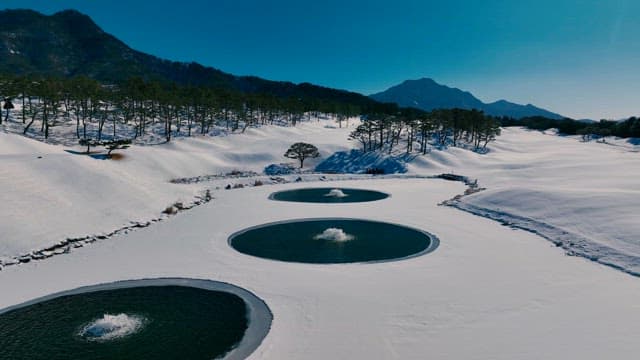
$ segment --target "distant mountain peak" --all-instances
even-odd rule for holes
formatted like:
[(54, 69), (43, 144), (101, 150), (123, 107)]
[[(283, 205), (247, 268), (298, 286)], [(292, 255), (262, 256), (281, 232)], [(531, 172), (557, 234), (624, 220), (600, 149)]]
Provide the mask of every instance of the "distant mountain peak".
[(428, 111), (439, 108), (451, 108), (482, 109), (484, 104), (470, 93), (456, 88), (452, 88), (438, 83), (434, 80), (429, 78), (423, 78), (415, 80), (407, 80), (400, 84), (392, 87), (383, 92), (370, 95), (373, 99), (380, 101), (396, 103), (400, 106), (407, 107), (416, 107)]
[(88, 15), (85, 14), (80, 12), (80, 11), (73, 9), (64, 9), (53, 14), (52, 16), (72, 16), (87, 17), (88, 19)]
[(428, 86), (444, 88), (461, 91), (461, 92), (470, 94), (469, 92), (453, 87), (438, 83), (435, 79), (424, 77), (419, 79), (411, 79), (403, 81), (402, 83), (396, 86), (410, 85), (413, 86)]
[(426, 77), (422, 77), (424, 78), (414, 79), (409, 79), (404, 81), (403, 83), (421, 83), (419, 82), (426, 83), (437, 84), (437, 83), (434, 79)]
[(96, 28), (100, 28), (95, 23), (89, 16), (78, 11), (73, 9), (67, 9), (55, 13), (51, 16), (52, 18), (63, 19), (69, 21), (69, 20), (78, 21), (82, 21), (86, 23), (95, 26)]
[(490, 115), (499, 116), (507, 116), (518, 118), (533, 116), (542, 116), (557, 119), (561, 119), (561, 115), (537, 107), (531, 104), (523, 105), (513, 103), (503, 99), (490, 103), (485, 103), (478, 99), (470, 92), (440, 84), (430, 78), (425, 77), (418, 79), (405, 81), (382, 92), (370, 95), (374, 100), (394, 103), (404, 107), (416, 107), (423, 110), (429, 111), (442, 108), (456, 108), (481, 110)]

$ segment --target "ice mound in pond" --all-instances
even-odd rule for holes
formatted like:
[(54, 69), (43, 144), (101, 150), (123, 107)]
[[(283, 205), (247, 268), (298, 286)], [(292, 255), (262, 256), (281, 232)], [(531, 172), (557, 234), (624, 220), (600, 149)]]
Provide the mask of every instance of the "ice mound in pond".
[(124, 337), (132, 334), (140, 330), (144, 322), (144, 318), (139, 316), (121, 313), (117, 315), (104, 314), (102, 318), (97, 319), (83, 327), (79, 334), (81, 336), (92, 341), (108, 341)]
[(344, 193), (341, 189), (331, 189), (328, 194), (323, 195), (327, 197), (340, 198), (347, 197), (348, 195)]
[(349, 241), (354, 239), (354, 236), (346, 233), (341, 229), (337, 228), (327, 228), (320, 234), (315, 235), (314, 238), (316, 240), (324, 240), (340, 242)]

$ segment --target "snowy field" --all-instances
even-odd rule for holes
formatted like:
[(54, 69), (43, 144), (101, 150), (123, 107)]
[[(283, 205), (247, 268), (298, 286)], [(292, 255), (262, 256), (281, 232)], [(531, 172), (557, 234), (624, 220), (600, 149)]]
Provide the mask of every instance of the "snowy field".
[[(214, 201), (145, 229), (42, 261), (7, 268), (0, 273), (0, 287), (8, 290), (0, 298), (0, 308), (50, 293), (80, 286), (126, 279), (174, 276), (213, 279), (234, 284), (252, 291), (269, 305), (274, 317), (271, 331), (251, 359), (395, 358), (400, 359), (570, 359), (627, 358), (640, 350), (635, 334), (640, 333), (640, 283), (636, 278), (578, 257), (567, 257), (549, 242), (527, 232), (513, 230), (489, 220), (435, 204), (462, 191), (464, 186), (454, 182), (418, 179), (341, 182), (326, 184), (332, 186), (362, 187), (391, 192), (393, 197), (374, 203), (348, 204), (292, 204), (267, 200), (273, 188), (267, 186), (219, 192)], [(328, 216), (364, 218), (398, 223), (427, 230), (439, 236), (441, 243), (434, 253), (404, 261), (378, 264), (316, 265), (277, 262), (242, 255), (227, 245), (227, 235), (250, 226), (285, 219)], [(278, 188), (295, 188), (301, 184), (288, 184)]]
[[(170, 179), (224, 173), (234, 170), (261, 172), (266, 165), (287, 161), (282, 155), (292, 142), (303, 141), (315, 144), (323, 156), (308, 163), (311, 168), (337, 151), (346, 151), (358, 145), (347, 140), (350, 129), (327, 128), (325, 121), (304, 123), (295, 128), (269, 127), (247, 130), (247, 134), (210, 138), (178, 139), (167, 145), (133, 146), (120, 161), (99, 160), (66, 152), (72, 148), (44, 144), (14, 134), (0, 133), (0, 186), (3, 208), (0, 212), (0, 260), (49, 246), (65, 238), (107, 232), (131, 222), (157, 218), (165, 207), (177, 201), (186, 202), (210, 188), (214, 200), (145, 228), (76, 249), (69, 254), (5, 268), (0, 273), (0, 308), (55, 292), (98, 283), (149, 277), (194, 277), (226, 282), (248, 289), (267, 302), (274, 315), (273, 328), (252, 359), (312, 358), (485, 359), (568, 359), (631, 358), (640, 352), (640, 345), (634, 335), (640, 333), (640, 284), (638, 278), (581, 257), (566, 256), (566, 251), (640, 275), (640, 195), (638, 146), (619, 140), (604, 144), (513, 128), (505, 129), (485, 156), (461, 149), (434, 150), (407, 163), (409, 174), (428, 175), (452, 172), (476, 179), (486, 190), (464, 198), (455, 206), (509, 223), (520, 221), (563, 247), (559, 248), (543, 238), (455, 208), (436, 205), (465, 191), (463, 183), (432, 179), (395, 179), (286, 184), (223, 190), (224, 185), (242, 180), (225, 179), (191, 184), (171, 184)], [(375, 264), (329, 265), (290, 264), (259, 259), (239, 254), (227, 245), (227, 236), (247, 227), (275, 221), (314, 217), (351, 217), (393, 222), (423, 229), (440, 237), (440, 247), (430, 254), (405, 261)], [(267, 200), (270, 192), (307, 186), (367, 188), (392, 194), (391, 198), (373, 203), (334, 205), (287, 203)]]

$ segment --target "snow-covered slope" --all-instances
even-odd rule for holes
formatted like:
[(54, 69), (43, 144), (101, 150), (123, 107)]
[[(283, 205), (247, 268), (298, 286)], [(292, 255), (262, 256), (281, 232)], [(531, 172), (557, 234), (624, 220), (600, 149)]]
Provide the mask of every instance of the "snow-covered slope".
[[(178, 200), (188, 200), (205, 189), (212, 189), (213, 201), (159, 223), (41, 261), (3, 268), (0, 272), (0, 308), (59, 291), (110, 281), (156, 277), (188, 277), (218, 280), (246, 288), (265, 300), (275, 315), (271, 331), (251, 359), (399, 358), (404, 359), (567, 359), (636, 358), (640, 347), (633, 334), (640, 333), (639, 279), (582, 258), (564, 256), (568, 250), (634, 272), (638, 271), (640, 198), (638, 146), (621, 140), (603, 144), (519, 129), (506, 129), (485, 155), (455, 148), (433, 151), (426, 156), (408, 157), (408, 176), (455, 172), (477, 180), (487, 190), (461, 198), (458, 207), (514, 224), (521, 221), (544, 236), (562, 241), (566, 251), (531, 233), (516, 230), (454, 208), (436, 205), (466, 190), (462, 183), (420, 178), (330, 182), (321, 186), (370, 188), (390, 193), (392, 197), (378, 202), (358, 204), (294, 204), (267, 200), (272, 191), (317, 185), (301, 183), (227, 190), (217, 189), (233, 179), (174, 185), (168, 180), (239, 170), (260, 172), (267, 164), (289, 161), (281, 156), (292, 142), (303, 141), (317, 145), (323, 157), (309, 162), (309, 168), (338, 152), (346, 152), (357, 145), (347, 141), (348, 128), (336, 129), (324, 121), (304, 123), (295, 128), (267, 127), (247, 130), (246, 134), (178, 139), (169, 144), (131, 147), (120, 161), (105, 161), (71, 153), (68, 148), (44, 144), (15, 135), (0, 132), (0, 192), (0, 256), (21, 254), (68, 237), (109, 231), (130, 221), (157, 217), (166, 206)], [(372, 264), (316, 265), (275, 262), (243, 255), (228, 247), (227, 236), (242, 229), (264, 223), (304, 217), (353, 217), (399, 223), (433, 232), (440, 238), (440, 247), (431, 254), (399, 262)]]
[[(346, 138), (357, 122), (352, 121), (350, 128), (336, 128), (332, 121), (311, 121), (292, 127), (271, 126), (248, 130), (243, 134), (211, 137), (179, 138), (168, 144), (149, 146), (136, 146), (124, 152), (125, 158), (119, 161), (105, 161), (70, 153), (68, 148), (43, 144), (14, 134), (0, 133), (0, 187), (3, 192), (3, 215), (1, 219), (0, 258), (24, 253), (50, 245), (65, 238), (105, 232), (127, 224), (130, 220), (143, 221), (155, 217), (167, 206), (176, 201), (188, 201), (211, 184), (188, 185), (168, 183), (170, 179), (224, 173), (234, 170), (261, 172), (267, 164), (291, 161), (281, 156), (292, 142), (302, 141), (316, 144), (323, 157), (306, 161), (308, 169), (327, 159), (332, 163), (325, 166), (336, 172), (336, 166), (347, 170), (356, 166), (354, 160), (342, 157), (340, 161), (331, 161), (357, 145)], [(585, 143), (573, 137), (564, 137), (516, 128), (507, 128), (491, 147), (491, 151), (484, 155), (458, 148), (434, 149), (426, 156), (399, 156), (377, 159), (381, 163), (390, 161), (404, 171), (399, 161), (407, 160), (409, 173), (429, 175), (452, 171), (476, 179), (488, 190), (463, 199), (459, 207), (506, 222), (523, 221), (528, 224), (522, 227), (537, 231), (548, 224), (545, 235), (570, 251), (636, 274), (640, 273), (640, 224), (637, 213), (640, 208), (640, 167), (639, 146), (625, 140), (611, 140), (606, 144), (593, 142)]]
[(564, 247), (579, 254), (620, 267), (636, 274), (640, 274), (640, 218), (640, 182), (636, 180), (640, 175), (640, 156), (629, 147), (613, 146), (594, 142), (584, 143), (572, 138), (544, 134), (509, 127), (492, 147), (492, 152), (479, 158), (474, 154), (463, 154), (456, 151), (454, 170), (479, 180), (488, 190), (463, 199), (464, 203), (503, 214), (527, 218), (555, 227), (557, 233), (551, 237), (562, 237)]
[[(169, 179), (223, 173), (235, 170), (249, 170), (259, 172), (268, 164), (291, 161), (282, 155), (293, 142), (302, 141), (312, 143), (319, 147), (322, 157), (351, 148), (346, 136), (350, 130), (346, 128), (324, 128), (328, 121), (304, 123), (295, 128), (274, 126), (248, 130), (243, 134), (213, 137), (179, 138), (167, 144), (148, 146), (135, 146), (122, 152), (124, 159), (116, 161), (95, 159), (82, 154), (74, 154), (69, 151), (81, 152), (85, 149), (49, 145), (10, 133), (0, 133), (0, 185), (2, 209), (0, 219), (0, 258), (22, 254), (51, 245), (68, 237), (75, 237), (110, 231), (134, 221), (143, 221), (156, 217), (169, 205), (177, 201), (189, 202), (203, 187), (171, 184)], [(321, 158), (307, 160), (310, 167), (319, 162)]]

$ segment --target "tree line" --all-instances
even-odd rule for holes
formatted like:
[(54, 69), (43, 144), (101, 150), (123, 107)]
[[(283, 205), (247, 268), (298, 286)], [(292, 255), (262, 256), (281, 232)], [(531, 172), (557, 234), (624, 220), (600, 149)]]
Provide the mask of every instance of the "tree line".
[[(362, 113), (364, 109), (358, 105), (336, 100), (327, 100), (309, 97), (280, 97), (263, 93), (247, 93), (221, 88), (186, 86), (134, 78), (117, 85), (105, 85), (87, 77), (64, 78), (9, 76), (0, 76), (0, 98), (4, 103), (5, 112), (4, 121), (8, 119), (10, 110), (24, 124), (23, 133), (34, 130), (35, 124), (39, 125), (39, 130), (46, 139), (50, 136), (50, 128), (61, 120), (75, 122), (75, 135), (79, 140), (94, 136), (98, 141), (106, 137), (131, 136), (137, 139), (158, 126), (168, 142), (177, 134), (189, 136), (196, 133), (206, 134), (215, 126), (222, 126), (231, 131), (243, 131), (250, 126), (283, 123), (293, 125), (307, 117), (320, 114), (330, 114), (341, 121)], [(14, 110), (17, 104), (21, 104), (19, 112)], [(127, 133), (118, 134), (119, 130)]]
[(364, 120), (350, 135), (350, 139), (359, 142), (363, 151), (386, 151), (391, 152), (402, 144), (407, 154), (416, 151), (426, 154), (432, 144), (438, 147), (455, 146), (471, 147), (473, 150), (482, 152), (486, 150), (488, 143), (494, 140), (500, 133), (500, 125), (496, 118), (489, 116), (478, 110), (450, 109), (440, 109), (428, 112), (406, 107), (394, 113), (372, 113), (364, 116)]
[(584, 140), (595, 138), (611, 136), (615, 136), (623, 138), (640, 138), (640, 118), (636, 117), (631, 117), (625, 120), (618, 121), (606, 120), (600, 120), (599, 122), (583, 121), (579, 121), (567, 118), (558, 120), (537, 116), (535, 117), (528, 117), (520, 119), (506, 118), (499, 118), (501, 126), (521, 126), (535, 130), (545, 130), (553, 128), (557, 128), (559, 133), (567, 135), (581, 135)]
[(284, 97), (266, 93), (246, 93), (223, 88), (181, 86), (171, 83), (144, 80), (136, 76), (120, 84), (106, 85), (87, 77), (61, 78), (0, 75), (0, 96), (6, 108), (5, 122), (11, 110), (16, 120), (22, 122), (24, 133), (39, 131), (46, 140), (50, 135), (50, 128), (60, 123), (75, 124), (75, 136), (88, 144), (87, 138), (99, 142), (105, 139), (130, 138), (136, 139), (153, 131), (160, 132), (168, 142), (176, 135), (208, 134), (214, 126), (223, 127), (228, 130), (244, 132), (248, 127), (259, 125), (282, 124), (295, 126), (300, 121), (325, 113), (336, 119), (339, 127), (347, 125), (350, 118), (360, 115), (363, 121), (350, 135), (350, 139), (358, 141), (364, 151), (384, 150), (391, 152), (403, 143), (407, 153), (418, 151), (424, 154), (429, 148), (429, 143), (439, 146), (463, 146), (482, 151), (500, 132), (498, 120), (479, 111), (456, 109), (427, 112), (412, 108), (401, 108), (391, 103), (356, 103), (337, 98), (301, 97)]

